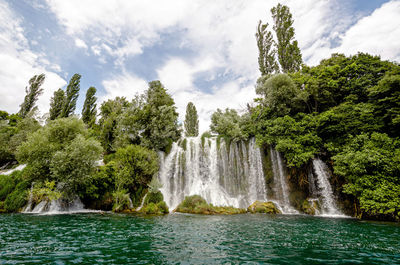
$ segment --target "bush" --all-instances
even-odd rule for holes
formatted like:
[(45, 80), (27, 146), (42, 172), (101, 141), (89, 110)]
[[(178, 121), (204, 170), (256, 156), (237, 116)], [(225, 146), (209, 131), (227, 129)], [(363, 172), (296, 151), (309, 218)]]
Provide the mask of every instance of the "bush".
[(157, 153), (153, 151), (141, 146), (133, 145), (126, 146), (128, 147), (118, 149), (115, 155), (116, 171), (116, 185), (117, 189), (124, 189), (126, 188), (133, 192), (136, 186), (146, 186), (151, 180), (158, 170), (158, 158)]
[(115, 212), (120, 212), (126, 209), (129, 209), (131, 205), (131, 201), (129, 193), (127, 193), (127, 190), (118, 190), (113, 193), (114, 202), (113, 209), (111, 209)]
[(205, 199), (198, 195), (193, 195), (191, 196), (187, 196), (183, 201), (175, 210), (177, 212), (187, 213), (200, 214), (236, 214), (245, 213), (246, 211), (245, 209), (241, 209), (232, 207), (231, 206), (223, 207), (216, 207), (211, 204), (208, 204), (205, 200)]
[(148, 192), (144, 202), (144, 206), (145, 205), (152, 203), (156, 204), (163, 201), (164, 198), (163, 197), (162, 193), (159, 191), (155, 192)]
[(168, 214), (169, 212), (169, 210), (165, 202), (163, 201), (161, 201), (157, 203), (151, 202), (145, 205), (141, 208), (139, 212), (145, 214)]
[(158, 208), (160, 212), (164, 214), (168, 214), (169, 213), (169, 209), (166, 203), (164, 202), (166, 201), (160, 201), (157, 205)]
[(8, 195), (14, 190), (15, 184), (14, 179), (9, 175), (0, 175), (0, 201), (1, 201), (5, 200)]
[(29, 183), (24, 181), (17, 184), (13, 192), (7, 196), (6, 200), (4, 202), (4, 209), (8, 212), (16, 212), (22, 208), (27, 202), (28, 196)]

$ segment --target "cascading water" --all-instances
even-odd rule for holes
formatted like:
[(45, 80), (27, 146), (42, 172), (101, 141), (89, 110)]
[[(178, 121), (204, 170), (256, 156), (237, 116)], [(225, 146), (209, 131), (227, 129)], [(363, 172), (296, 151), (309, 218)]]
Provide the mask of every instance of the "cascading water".
[[(159, 177), (163, 187), (160, 189), (168, 206), (171, 210), (176, 208), (179, 203), (185, 198), (183, 197), (197, 194), (205, 198), (207, 202), (220, 206), (231, 206), (243, 208), (248, 206), (256, 200), (267, 201), (267, 196), (260, 149), (255, 145), (255, 139), (251, 139), (249, 143), (243, 142), (233, 142), (227, 145), (223, 139), (220, 140), (219, 147), (215, 138), (205, 138), (202, 144), (201, 137), (189, 137), (179, 143), (174, 143), (170, 152), (166, 157), (160, 155), (161, 163)], [(183, 141), (187, 142), (185, 147)]]
[(277, 204), (280, 206), (282, 213), (291, 214), (299, 213), (290, 205), (289, 194), (289, 190), (286, 177), (284, 161), (282, 159), (280, 153), (276, 150), (270, 146), (270, 151), (272, 167), (273, 171), (274, 179), (274, 183), (273, 188), (276, 199)]
[(53, 200), (43, 200), (40, 202), (32, 209), (32, 202), (27, 205), (23, 211), (23, 213), (29, 213), (49, 215), (54, 214), (74, 213), (93, 212), (101, 212), (96, 210), (91, 210), (85, 209), (83, 204), (79, 198), (80, 197), (76, 197), (75, 199), (69, 202), (61, 199)]
[[(343, 215), (337, 208), (337, 207), (330, 182), (329, 183), (330, 172), (326, 164), (322, 160), (318, 159), (313, 159), (313, 166), (316, 178), (316, 182), (313, 176), (314, 176), (312, 173), (312, 178), (310, 182), (311, 183), (310, 192), (313, 197), (320, 197), (322, 215)], [(317, 183), (317, 187), (315, 187), (315, 182)]]

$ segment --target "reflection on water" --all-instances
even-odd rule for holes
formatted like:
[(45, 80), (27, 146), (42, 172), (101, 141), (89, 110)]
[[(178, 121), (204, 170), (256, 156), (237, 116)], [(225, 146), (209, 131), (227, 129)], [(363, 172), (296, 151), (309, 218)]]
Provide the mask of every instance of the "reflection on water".
[(0, 263), (81, 263), (120, 263), (165, 264), (186, 263), (190, 264), (231, 263), (276, 263), (280, 264), (307, 263), (400, 263), (400, 228), (399, 224), (363, 222), (352, 219), (335, 219), (298, 216), (241, 215), (231, 216), (202, 216), (175, 214), (162, 217), (145, 217), (117, 214), (83, 214), (44, 216), (16, 214), (12, 215), (0, 215)]

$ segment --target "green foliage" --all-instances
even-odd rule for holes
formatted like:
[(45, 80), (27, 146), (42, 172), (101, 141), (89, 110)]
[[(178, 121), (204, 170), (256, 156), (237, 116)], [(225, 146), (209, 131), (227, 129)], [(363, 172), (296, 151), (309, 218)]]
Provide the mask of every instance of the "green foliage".
[(50, 163), (50, 170), (52, 174), (52, 177), (65, 184), (64, 190), (74, 192), (79, 190), (79, 185), (84, 182), (89, 178), (95, 166), (95, 162), (99, 159), (103, 150), (99, 142), (93, 139), (85, 139), (85, 137), (81, 135), (77, 135), (70, 143), (70, 144), (63, 149), (55, 152)]
[(236, 110), (227, 108), (224, 113), (220, 108), (212, 114), (211, 119), (210, 130), (215, 133), (219, 134), (220, 136), (227, 137), (235, 141), (246, 139), (246, 136), (241, 129), (241, 124), (242, 120)]
[(82, 111), (82, 119), (86, 125), (87, 124), (90, 127), (92, 127), (96, 121), (97, 110), (96, 109), (96, 103), (97, 97), (95, 97), (96, 89), (95, 87), (90, 87), (87, 91), (85, 100)]
[(343, 147), (342, 151), (333, 157), (335, 173), (345, 178), (348, 182), (344, 187), (344, 192), (355, 196), (359, 198), (361, 208), (367, 215), (374, 216), (378, 216), (382, 214), (387, 214), (393, 217), (397, 215), (400, 211), (399, 197), (400, 193), (400, 180), (398, 177), (400, 174), (400, 143), (387, 135), (379, 133), (374, 133), (370, 134), (361, 134), (353, 138)]
[(9, 194), (14, 190), (15, 186), (14, 178), (10, 175), (0, 175), (0, 201), (4, 201)]
[(27, 140), (18, 148), (17, 155), (18, 160), (22, 163), (26, 163), (27, 166), (25, 170), (30, 179), (35, 181), (54, 180), (57, 182), (64, 182), (66, 191), (76, 192), (80, 183), (85, 181), (86, 178), (95, 167), (95, 161), (99, 159), (101, 154), (102, 150), (98, 142), (87, 137), (87, 131), (83, 122), (76, 118), (61, 118), (50, 122), (44, 127), (29, 135)]
[(15, 157), (17, 148), (26, 140), (28, 135), (33, 132), (37, 130), (41, 127), (37, 121), (31, 117), (27, 117), (23, 119), (17, 119), (12, 125), (4, 123), (0, 125), (0, 165), (15, 162)]
[(65, 100), (65, 95), (64, 91), (60, 88), (54, 92), (53, 96), (50, 101), (49, 120), (54, 120), (59, 117), (61, 116), (61, 114)]
[(277, 150), (283, 153), (287, 161), (288, 166), (293, 167), (293, 166), (300, 167), (306, 163), (318, 153), (322, 144), (321, 138), (317, 135), (316, 130), (317, 123), (315, 117), (311, 115), (299, 115), (297, 120), (289, 116), (279, 117), (275, 119), (261, 119), (258, 123), (256, 139), (257, 139), (258, 143), (265, 144), (274, 145)]
[(81, 193), (83, 198), (93, 199), (98, 199), (103, 195), (108, 192), (112, 192), (115, 186), (116, 173), (115, 172), (115, 162), (111, 160), (111, 162), (97, 168), (94, 173), (89, 175), (89, 177), (84, 184), (84, 189)]
[(217, 207), (207, 203), (204, 198), (198, 195), (194, 195), (190, 196), (186, 196), (184, 199), (178, 206), (175, 210), (177, 212), (187, 213), (200, 214), (239, 214), (244, 213), (247, 211), (245, 209), (241, 209), (232, 207), (231, 206), (223, 207)]
[(39, 96), (43, 93), (43, 88), (41, 88), (42, 85), (45, 79), (45, 75), (43, 74), (39, 74), (41, 75), (36, 75), (29, 80), (29, 88), (26, 88), (26, 95), (24, 99), (24, 102), (20, 105), (20, 109), (19, 114), (22, 118), (25, 118), (28, 114), (29, 113), (35, 110), (35, 105), (37, 101)]
[(267, 202), (255, 201), (254, 203), (250, 205), (247, 209), (248, 212), (253, 213), (259, 213), (276, 214), (280, 214), (281, 212), (273, 202)]
[(133, 186), (147, 185), (158, 171), (158, 158), (157, 154), (153, 151), (141, 146), (130, 145), (126, 147), (118, 149), (115, 155), (116, 171), (116, 187), (118, 191), (125, 188), (129, 188)]
[(302, 59), (301, 52), (298, 46), (298, 42), (294, 38), (295, 32), (294, 32), (292, 15), (288, 7), (279, 3), (277, 6), (272, 8), (271, 11), (274, 22), (273, 28), (276, 34), (277, 40), (277, 50), (278, 58), (281, 68), (284, 73), (293, 72), (300, 70)]
[(141, 121), (143, 125), (143, 131), (141, 134), (142, 138), (141, 144), (144, 146), (152, 149), (165, 151), (172, 141), (178, 140), (180, 136), (180, 131), (178, 128), (178, 112), (177, 114), (174, 101), (170, 95), (166, 91), (166, 90), (160, 81), (153, 81), (149, 83), (149, 87), (145, 94), (146, 105), (145, 103), (142, 110)]
[(56, 200), (60, 198), (61, 198), (61, 192), (57, 190), (55, 185), (55, 181), (46, 181), (43, 183), (39, 182), (33, 186), (33, 191), (32, 189), (31, 194), (33, 202), (38, 203), (44, 200), (50, 200), (48, 201)]
[(279, 67), (275, 59), (276, 50), (274, 48), (275, 43), (273, 40), (272, 32), (267, 30), (268, 24), (262, 24), (262, 21), (260, 20), (257, 27), (257, 31), (255, 35), (256, 37), (259, 54), (258, 59), (259, 69), (262, 76), (271, 74), (279, 71)]
[(27, 203), (29, 183), (25, 181), (20, 181), (16, 186), (13, 192), (10, 193), (7, 197), (4, 202), (4, 209), (8, 212), (16, 212), (21, 209)]
[(81, 75), (77, 74), (74, 74), (71, 79), (66, 89), (65, 96), (65, 98), (60, 116), (61, 117), (65, 118), (71, 116), (74, 112), (76, 108), (76, 105), (77, 99), (79, 95), (80, 85), (80, 81)]
[(155, 192), (148, 192), (144, 202), (144, 205), (146, 205), (150, 203), (152, 203), (156, 204), (163, 201), (164, 199), (164, 198), (161, 192), (159, 191)]
[(159, 191), (160, 188), (162, 188), (162, 184), (161, 183), (158, 179), (158, 177), (154, 176), (153, 177), (149, 184), (148, 183), (149, 191), (150, 192), (154, 193)]
[(131, 205), (130, 206), (131, 202), (129, 193), (124, 189), (120, 190), (116, 190), (113, 194), (114, 204), (112, 210), (115, 212), (120, 212), (126, 209), (129, 209)]
[(284, 74), (277, 74), (267, 79), (263, 82), (259, 81), (256, 87), (256, 93), (264, 96), (263, 101), (262, 100), (263, 105), (271, 109), (275, 116), (284, 116), (292, 113), (296, 113), (298, 110), (297, 106), (301, 104), (297, 103), (302, 100), (296, 96), (300, 94), (300, 90), (296, 87), (294, 82), (288, 75)]
[(115, 128), (115, 138), (113, 144), (113, 148), (116, 149), (131, 144), (139, 145), (141, 142), (141, 137), (140, 132), (144, 129), (143, 125), (141, 121), (142, 115), (142, 109), (145, 103), (143, 97), (144, 96), (136, 96), (131, 103), (127, 103), (125, 107), (118, 114), (118, 119)]
[(385, 75), (385, 77), (379, 81), (377, 85), (368, 89), (369, 96), (374, 105), (376, 109), (375, 115), (382, 117), (384, 123), (385, 129), (388, 133), (399, 138), (400, 134), (400, 72), (396, 76), (390, 73)]
[(186, 112), (184, 124), (185, 129), (185, 133), (186, 137), (194, 137), (198, 136), (199, 132), (199, 123), (197, 111), (195, 105), (191, 102), (189, 102), (186, 108)]
[(169, 210), (165, 202), (163, 201), (161, 201), (157, 203), (150, 202), (149, 204), (145, 205), (141, 208), (139, 212), (145, 214), (154, 214), (158, 215), (163, 214), (168, 214), (169, 212)]
[(383, 126), (383, 123), (381, 119), (376, 117), (375, 110), (375, 106), (369, 103), (364, 103), (354, 104), (349, 102), (345, 102), (322, 113), (316, 117), (317, 121), (317, 133), (324, 141), (326, 148), (333, 153), (345, 143), (349, 135), (357, 135), (361, 133), (380, 131)]

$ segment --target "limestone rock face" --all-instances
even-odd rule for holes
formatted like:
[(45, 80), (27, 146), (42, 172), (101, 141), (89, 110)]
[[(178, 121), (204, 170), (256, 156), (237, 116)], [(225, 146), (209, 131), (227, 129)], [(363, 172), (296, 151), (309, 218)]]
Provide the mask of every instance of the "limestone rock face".
[(261, 213), (276, 214), (280, 214), (281, 212), (273, 202), (266, 202), (256, 201), (247, 208), (248, 212), (253, 213)]

